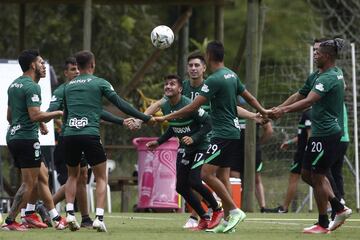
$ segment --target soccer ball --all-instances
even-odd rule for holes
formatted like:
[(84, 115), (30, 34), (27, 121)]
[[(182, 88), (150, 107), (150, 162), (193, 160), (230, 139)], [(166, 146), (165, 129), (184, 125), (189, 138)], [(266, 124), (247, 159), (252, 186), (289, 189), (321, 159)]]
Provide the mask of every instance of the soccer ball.
[(150, 34), (152, 44), (157, 48), (162, 49), (164, 49), (170, 47), (174, 40), (174, 34), (172, 30), (167, 26), (163, 25), (159, 25), (152, 30), (151, 35)]

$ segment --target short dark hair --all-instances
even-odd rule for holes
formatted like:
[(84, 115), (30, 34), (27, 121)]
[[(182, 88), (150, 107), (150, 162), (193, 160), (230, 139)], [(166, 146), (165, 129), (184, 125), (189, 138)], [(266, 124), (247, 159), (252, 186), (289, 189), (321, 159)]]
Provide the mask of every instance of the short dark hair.
[(203, 55), (203, 54), (198, 51), (192, 53), (188, 56), (187, 60), (188, 62), (193, 59), (199, 59), (204, 65), (205, 63), (205, 59)]
[(331, 39), (326, 37), (322, 37), (320, 38), (315, 38), (313, 41), (314, 45), (316, 43), (320, 43), (328, 40)]
[(329, 40), (322, 42), (321, 42), (320, 46), (321, 52), (323, 52), (327, 54), (332, 58), (335, 59), (337, 58), (339, 53), (344, 46), (346, 41), (340, 38), (336, 38), (334, 39)]
[(85, 50), (78, 52), (75, 55), (76, 61), (79, 68), (80, 69), (86, 69), (91, 62), (91, 61), (95, 59), (95, 58), (94, 54), (91, 51)]
[(164, 81), (171, 79), (176, 79), (180, 87), (181, 86), (182, 88), (182, 81), (180, 77), (181, 76), (179, 76), (175, 74), (168, 74), (170, 75), (166, 75), (164, 78)]
[(30, 50), (26, 50), (22, 51), (18, 58), (18, 61), (20, 65), (23, 72), (25, 72), (29, 70), (30, 69), (30, 65), (39, 55), (40, 57), (39, 50), (35, 49), (28, 49)]
[(222, 62), (224, 59), (224, 47), (222, 43), (222, 42), (216, 40), (208, 43), (206, 50), (207, 53), (209, 54), (210, 60), (218, 62)]
[(73, 65), (77, 65), (77, 62), (75, 57), (68, 57), (65, 61), (63, 66), (63, 70), (67, 70), (70, 64)]

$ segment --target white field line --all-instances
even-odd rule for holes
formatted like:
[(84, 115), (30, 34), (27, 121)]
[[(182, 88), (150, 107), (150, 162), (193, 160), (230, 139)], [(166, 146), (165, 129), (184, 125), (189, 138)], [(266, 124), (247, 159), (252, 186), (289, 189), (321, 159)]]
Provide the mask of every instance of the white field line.
[[(245, 221), (262, 222), (269, 222), (269, 223), (273, 222), (277, 223), (284, 222), (293, 222), (291, 221), (299, 222), (303, 222), (301, 221), (307, 222), (311, 221), (315, 221), (318, 219), (314, 219), (308, 218), (310, 219), (301, 218), (297, 219), (271, 218), (246, 218)], [(173, 218), (161, 217), (153, 217), (133, 216), (113, 216), (109, 215), (111, 216), (105, 216), (111, 218), (131, 219), (151, 220), (173, 220)], [(348, 219), (345, 221), (350, 222), (360, 222), (360, 219)]]

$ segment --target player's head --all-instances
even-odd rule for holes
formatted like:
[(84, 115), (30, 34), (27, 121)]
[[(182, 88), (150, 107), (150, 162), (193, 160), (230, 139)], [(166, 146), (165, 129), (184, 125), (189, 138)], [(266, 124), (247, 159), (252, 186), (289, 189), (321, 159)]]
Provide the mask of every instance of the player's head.
[(89, 69), (94, 70), (95, 68), (95, 58), (94, 54), (90, 51), (86, 50), (82, 50), (84, 51), (77, 52), (75, 55), (76, 60), (79, 70), (87, 70)]
[(323, 67), (326, 63), (334, 63), (340, 51), (344, 46), (345, 42), (344, 40), (339, 38), (334, 38), (336, 39), (327, 40), (320, 43), (315, 60), (316, 63), (319, 68)]
[(221, 41), (212, 41), (208, 43), (206, 50), (205, 58), (207, 63), (214, 62), (223, 62), (224, 58), (224, 47)]
[(182, 88), (182, 82), (181, 78), (177, 75), (173, 74), (171, 74), (164, 77), (164, 95), (170, 98), (178, 95), (181, 94)]
[(69, 57), (65, 60), (63, 68), (64, 70), (64, 74), (66, 78), (66, 81), (69, 81), (76, 77), (80, 74), (79, 71), (77, 64), (76, 59), (75, 57)]
[(46, 75), (46, 71), (45, 62), (40, 55), (38, 50), (30, 49), (32, 50), (25, 50), (19, 55), (18, 60), (22, 70), (24, 73), (28, 71), (33, 71), (35, 74), (35, 78), (37, 79), (44, 78)]
[(202, 79), (206, 70), (205, 58), (204, 57), (200, 52), (195, 52), (191, 54), (190, 54), (187, 59), (187, 70), (188, 74), (191, 79), (197, 79), (201, 78)]

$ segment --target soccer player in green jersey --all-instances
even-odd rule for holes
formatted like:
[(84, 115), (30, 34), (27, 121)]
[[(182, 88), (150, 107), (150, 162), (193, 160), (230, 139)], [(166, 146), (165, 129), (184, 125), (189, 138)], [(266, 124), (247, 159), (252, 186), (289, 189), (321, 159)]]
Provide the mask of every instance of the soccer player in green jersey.
[(95, 67), (95, 57), (93, 53), (89, 51), (81, 51), (75, 54), (76, 61), (80, 72), (79, 76), (71, 80), (65, 87), (65, 106), (66, 118), (64, 134), (65, 156), (68, 169), (68, 178), (66, 184), (66, 200), (67, 220), (70, 230), (75, 231), (79, 229), (79, 225), (76, 220), (74, 213), (74, 202), (77, 186), (77, 177), (79, 173), (81, 159), (83, 153), (86, 158), (93, 171), (96, 181), (96, 217), (93, 223), (93, 227), (101, 232), (107, 232), (106, 227), (103, 220), (106, 192), (107, 179), (106, 174), (106, 155), (100, 140), (99, 129), (100, 116), (102, 111), (102, 98), (103, 96), (125, 113), (150, 123), (154, 121), (151, 116), (146, 115), (138, 111), (128, 103), (118, 96), (109, 82), (94, 75)]
[(155, 118), (158, 121), (170, 120), (186, 116), (195, 111), (208, 100), (210, 101), (211, 109), (210, 113), (213, 127), (212, 138), (207, 150), (205, 158), (205, 163), (202, 168), (202, 179), (212, 188), (222, 201), (225, 214), (225, 221), (212, 230), (214, 232), (229, 232), (234, 229), (236, 225), (246, 217), (245, 213), (237, 208), (231, 196), (231, 186), (229, 180), (233, 152), (238, 151), (240, 136), (240, 129), (238, 115), (248, 118), (248, 112), (240, 107), (237, 107), (237, 96), (240, 95), (252, 106), (256, 108), (259, 112), (265, 115), (267, 112), (249, 92), (245, 88), (235, 73), (224, 66), (224, 48), (222, 43), (218, 41), (212, 41), (207, 46), (205, 58), (208, 66), (213, 73), (205, 80), (200, 93), (192, 103), (181, 109), (165, 116)]
[[(65, 199), (65, 185), (67, 178), (67, 172), (66, 163), (64, 155), (65, 153), (63, 137), (64, 126), (61, 119), (56, 119), (56, 122), (59, 129), (59, 133), (54, 152), (54, 163), (58, 174), (57, 178), (60, 184), (62, 185), (53, 196), (54, 205)], [(82, 218), (81, 227), (92, 227), (93, 222), (89, 216), (87, 201), (87, 195), (86, 186), (88, 179), (88, 173), (87, 162), (85, 158), (82, 158), (80, 165), (80, 173), (78, 181), (76, 197)], [(65, 82), (56, 89), (53, 94), (48, 111), (63, 110), (64, 106), (64, 88), (66, 84), (80, 74), (75, 57), (70, 57), (66, 59), (64, 66), (64, 70)], [(129, 121), (123, 119), (113, 115), (109, 112), (102, 110), (101, 119), (111, 122), (126, 126)]]
[[(303, 180), (314, 188), (314, 193), (319, 213), (318, 223), (310, 227), (304, 229), (303, 233), (327, 233), (336, 229), (343, 224), (348, 217), (350, 217), (352, 210), (342, 204), (335, 196), (326, 175), (334, 162), (336, 153), (341, 139), (343, 122), (344, 80), (342, 70), (336, 66), (335, 62), (338, 54), (344, 43), (342, 39), (326, 40), (320, 43), (319, 49), (314, 52), (314, 59), (319, 70), (315, 76), (313, 85), (303, 99), (288, 105), (277, 107), (272, 109), (271, 118), (278, 118), (288, 112), (295, 112), (312, 106), (312, 135), (309, 139), (301, 173)], [(335, 218), (330, 226), (327, 213), (327, 202), (329, 201), (336, 212)]]
[[(29, 202), (30, 198), (34, 191), (43, 186), (43, 179), (38, 179), (40, 175), (40, 167), (42, 166), (40, 144), (38, 138), (39, 122), (45, 122), (57, 117), (62, 116), (63, 111), (56, 111), (49, 113), (40, 111), (41, 99), (41, 90), (38, 83), (41, 78), (45, 77), (46, 72), (45, 63), (37, 50), (24, 50), (20, 55), (18, 59), (23, 73), (23, 75), (16, 79), (8, 88), (8, 100), (7, 119), (10, 125), (7, 135), (7, 144), (16, 164), (14, 165), (21, 169), (22, 183), (14, 198), (13, 204), (2, 228), (6, 230), (24, 231), (26, 228), (15, 221), (16, 216), (22, 206)], [(51, 211), (57, 214), (53, 219), (55, 223), (63, 225), (63, 219), (57, 213), (53, 205)], [(38, 218), (32, 210), (26, 217), (29, 222), (33, 222), (38, 221)], [(46, 196), (52, 196), (48, 188), (40, 192)]]

